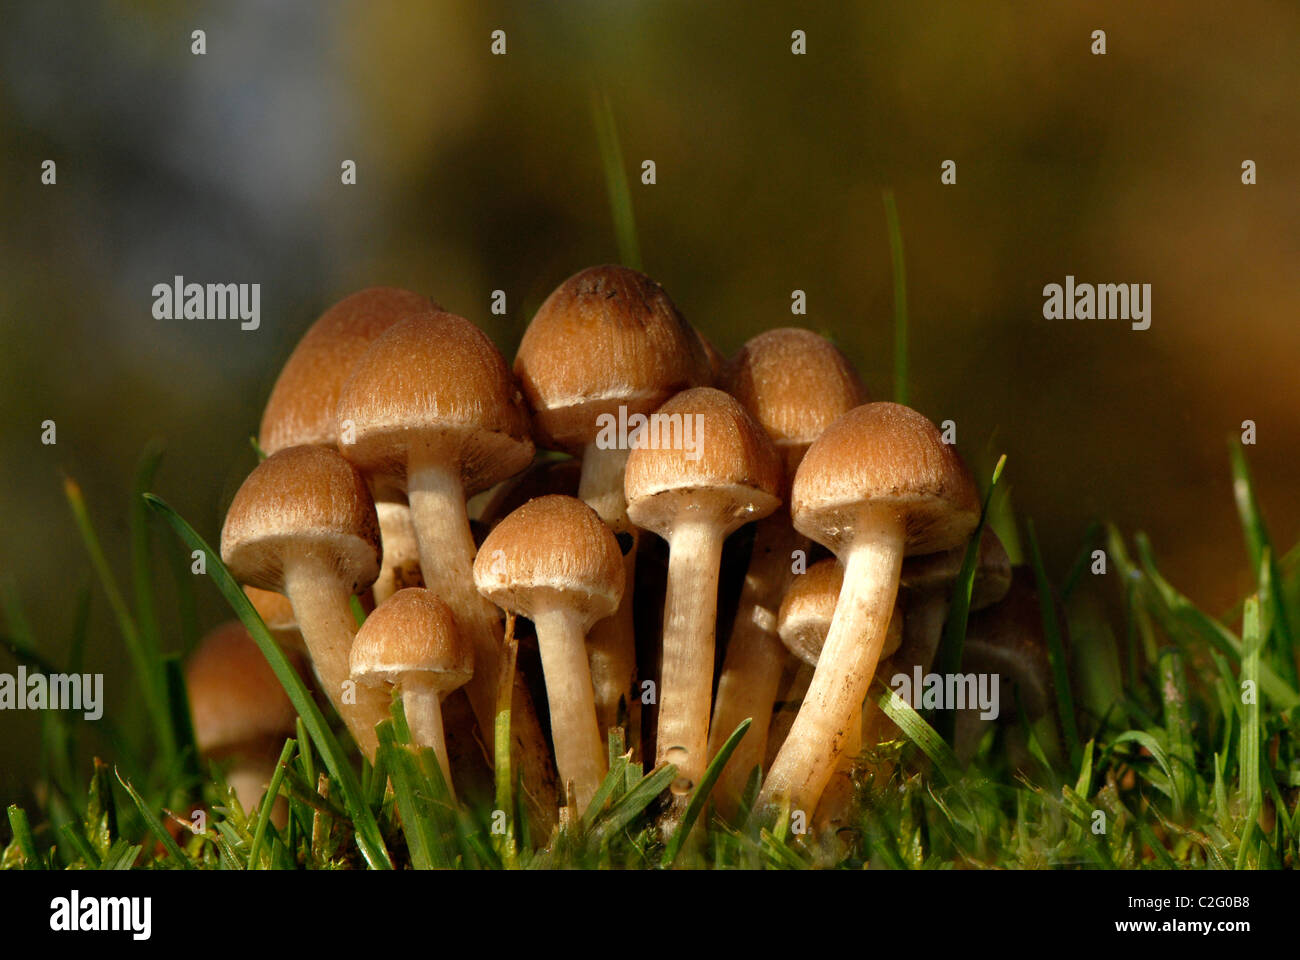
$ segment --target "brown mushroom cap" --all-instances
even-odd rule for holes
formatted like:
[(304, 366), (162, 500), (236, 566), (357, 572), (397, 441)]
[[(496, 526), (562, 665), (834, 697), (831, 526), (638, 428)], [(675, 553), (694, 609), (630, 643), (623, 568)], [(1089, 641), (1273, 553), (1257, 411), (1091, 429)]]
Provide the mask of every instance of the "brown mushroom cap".
[(290, 446), (313, 444), (332, 446), (338, 441), (335, 411), (339, 393), (355, 362), (376, 338), (404, 316), (437, 308), (428, 298), (399, 288), (374, 287), (351, 294), (326, 310), (304, 334), (282, 369), (266, 405), (259, 434), (259, 445), (268, 455)]
[(283, 594), (246, 585), (244, 591), (255, 609), (268, 628), (273, 631), (297, 630), (297, 621), (290, 601)]
[(968, 539), (978, 523), (980, 507), (973, 481), (954, 449), (943, 441), (937, 428), (923, 415), (907, 407), (889, 402), (876, 402), (857, 407), (836, 420), (808, 450), (793, 481), (790, 507), (796, 528), (834, 551), (853, 540), (863, 523), (873, 523), (883, 516), (895, 518), (903, 525), (906, 553), (929, 553), (954, 548)]
[(802, 328), (779, 328), (763, 332), (749, 340), (726, 365), (723, 378), (725, 389), (739, 400), (769, 434), (779, 450), (786, 454), (786, 464), (792, 469), (806, 450), (836, 419), (866, 400), (865, 389), (848, 359), (824, 337)]
[(310, 551), (327, 558), (336, 568), (343, 583), (355, 593), (370, 585), (378, 577), (380, 556), (378, 524), (373, 499), (359, 472), (333, 449), (317, 446), (289, 447), (270, 456), (253, 470), (236, 494), (227, 513), (221, 537), (221, 557), (235, 578), (244, 584), (281, 593), (286, 556)]
[(255, 642), (240, 621), (229, 621), (211, 630), (201, 641), (188, 660), (185, 675), (193, 722), (196, 746), (204, 754), (255, 744), (265, 739), (293, 735), (296, 713), (286, 693)]
[[(834, 558), (827, 558), (814, 564), (802, 575), (795, 577), (780, 606), (777, 621), (777, 631), (783, 643), (791, 653), (809, 665), (816, 666), (829, 630), (843, 582), (843, 566)], [(901, 645), (903, 619), (900, 608), (896, 603), (880, 656), (882, 661), (892, 655)]]
[[(977, 565), (972, 589), (971, 610), (978, 610), (997, 602), (1004, 597), (1011, 584), (1012, 574), (1010, 560), (1000, 540), (990, 527), (985, 526), (977, 555)], [(948, 551), (911, 557), (904, 562), (900, 583), (906, 588), (919, 593), (947, 591), (959, 576), (965, 553), (965, 546)]]
[[(996, 673), (1001, 677), (1000, 704), (1013, 704), (1018, 697), (1029, 719), (1036, 719), (1048, 711), (1054, 700), (1052, 674), (1037, 591), (1032, 572), (1028, 566), (1014, 567), (1010, 589), (1002, 601), (971, 615), (962, 649), (962, 670), (979, 673)], [(1016, 712), (1003, 709), (1001, 716), (1014, 718)]]
[(370, 614), (358, 631), (349, 655), (352, 678), (371, 684), (400, 683), (405, 674), (418, 674), (445, 693), (467, 683), (473, 673), (473, 647), (461, 636), (451, 609), (433, 593), (422, 588), (405, 588), (396, 592)]
[(340, 395), (337, 411), (339, 426), (352, 425), (355, 443), (341, 437), (340, 450), (369, 475), (404, 482), (410, 451), (419, 448), (434, 451), (460, 465), (466, 497), (522, 470), (534, 456), (528, 420), (516, 385), (498, 350), (475, 325), (463, 318), (443, 311), (407, 316), (379, 337), (357, 362)]
[(708, 360), (699, 338), (660, 285), (643, 274), (621, 266), (604, 265), (585, 269), (564, 281), (541, 306), (522, 338), (514, 367), (544, 445), (578, 454), (600, 431), (596, 420), (603, 412), (617, 416), (621, 405), (630, 414), (649, 414), (677, 392), (712, 380)]
[(553, 495), (533, 499), (504, 518), (487, 537), (474, 560), (474, 580), (479, 591), (501, 608), (532, 617), (533, 612), (556, 604), (582, 612), (589, 625), (614, 613), (624, 592), (624, 561), (613, 532), (588, 505), (573, 497)]
[(635, 524), (666, 537), (679, 517), (707, 517), (721, 522), (728, 531), (768, 515), (778, 507), (783, 474), (780, 458), (767, 435), (735, 398), (714, 388), (699, 387), (678, 394), (653, 413), (652, 417), (675, 417), (674, 436), (680, 438), (687, 417), (703, 419), (692, 421), (694, 449), (687, 451), (684, 443), (665, 445), (661, 436), (660, 447), (638, 446), (630, 452), (624, 477), (629, 516)]

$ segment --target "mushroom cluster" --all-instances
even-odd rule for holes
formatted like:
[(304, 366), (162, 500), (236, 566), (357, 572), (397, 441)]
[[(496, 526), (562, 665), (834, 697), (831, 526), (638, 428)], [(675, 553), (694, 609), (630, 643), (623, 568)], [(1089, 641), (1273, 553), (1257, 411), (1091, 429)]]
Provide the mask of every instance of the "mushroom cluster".
[[(758, 808), (814, 810), (835, 795), (861, 749), (886, 734), (867, 692), (886, 657), (895, 669), (931, 665), (962, 551), (980, 519), (975, 487), (961, 459), (925, 416), (899, 404), (869, 401), (854, 367), (828, 339), (805, 329), (777, 329), (760, 334), (726, 360), (685, 319), (659, 283), (630, 268), (600, 265), (570, 276), (544, 302), (524, 334), (512, 367), (476, 325), (411, 292), (379, 287), (352, 294), (325, 312), (305, 334), (279, 375), (263, 417), (259, 440), (267, 456), (249, 475), (231, 502), (221, 537), (221, 556), (286, 648), (297, 650), (362, 752), (373, 758), (394, 693), (403, 699), (413, 740), (435, 751), (449, 785), (475, 773), (454, 768), (491, 758), (447, 750), (447, 741), (491, 743), (497, 713), (509, 690), (512, 757), (539, 825), (585, 811), (606, 773), (611, 742), (677, 767), (672, 796), (687, 797), (738, 725), (752, 721), (713, 789), (717, 811), (731, 817), (758, 770), (764, 769)], [(756, 525), (734, 619), (718, 596), (728, 537), (749, 523)], [(523, 656), (515, 676), (503, 676), (505, 616), (529, 620), (541, 670)], [(1010, 584), (1006, 556), (994, 538), (985, 543), (976, 605), (995, 602)], [(656, 542), (667, 544), (667, 575), (663, 596), (644, 596), (636, 564)], [(647, 651), (642, 612), (662, 606), (663, 620)], [(801, 662), (806, 693), (789, 690)], [(680, 801), (664, 815), (672, 830)], [(372, 611), (359, 627), (356, 604)], [(780, 719), (798, 699), (792, 724)]]

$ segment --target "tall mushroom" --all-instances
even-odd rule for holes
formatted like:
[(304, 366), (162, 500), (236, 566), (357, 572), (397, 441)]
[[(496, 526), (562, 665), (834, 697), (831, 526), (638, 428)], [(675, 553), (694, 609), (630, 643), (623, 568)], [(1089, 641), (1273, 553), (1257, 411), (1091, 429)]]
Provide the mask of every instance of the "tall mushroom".
[[(922, 556), (910, 557), (904, 563), (900, 579), (906, 614), (903, 645), (897, 658), (898, 664), (906, 670), (919, 665), (924, 673), (931, 669), (938, 651), (951, 600), (951, 593), (964, 561), (965, 549), (960, 548)], [(1011, 585), (1011, 567), (1009, 558), (1000, 540), (990, 527), (985, 526), (980, 542), (970, 604), (970, 611), (978, 611), (1001, 600)]]
[[(338, 438), (335, 414), (339, 393), (353, 366), (374, 340), (404, 316), (438, 308), (429, 298), (399, 288), (371, 287), (349, 295), (326, 310), (303, 335), (280, 372), (264, 410), (259, 433), (259, 445), (268, 455), (290, 446), (307, 445), (337, 446)], [(375, 603), (382, 603), (399, 585), (414, 583), (412, 568), (418, 567), (418, 556), (410, 529), (409, 510), (399, 490), (381, 486), (374, 489), (382, 546), (381, 574), (374, 584)]]
[[(714, 755), (743, 719), (752, 718), (752, 725), (725, 768), (713, 794), (722, 812), (732, 813), (752, 770), (763, 763), (772, 711), (787, 655), (776, 633), (776, 611), (792, 577), (793, 554), (809, 549), (808, 539), (793, 529), (788, 509), (783, 508), (757, 523), (751, 557), (721, 672), (710, 732), (709, 754)], [(865, 400), (864, 388), (846, 357), (826, 339), (806, 329), (782, 328), (766, 331), (748, 341), (726, 366), (723, 378), (726, 390), (738, 399), (768, 434), (784, 459), (787, 486), (809, 446), (835, 419)], [(781, 495), (788, 500), (788, 488)]]
[[(185, 678), (196, 745), (201, 755), (224, 766), (225, 778), (246, 814), (255, 811), (273, 775), (285, 738), (294, 735), (296, 713), (290, 700), (247, 630), (237, 621), (230, 621), (211, 630), (200, 642), (186, 663)], [(288, 807), (278, 802), (272, 814), (279, 827), (286, 822)]]
[[(833, 557), (817, 562), (796, 580), (781, 603), (777, 619), (777, 630), (781, 641), (792, 654), (813, 668), (817, 667), (843, 583), (843, 569)], [(857, 719), (849, 722), (845, 747), (818, 805), (816, 818), (821, 825), (833, 828), (842, 824), (853, 795), (852, 774), (854, 762), (864, 746), (873, 747), (885, 730), (879, 709), (868, 697), (859, 705)], [(890, 619), (877, 673), (886, 677), (892, 668), (890, 659), (898, 649), (903, 637), (903, 614), (900, 606), (896, 603)]]
[(780, 458), (767, 435), (738, 401), (719, 390), (705, 387), (682, 392), (659, 408), (628, 457), (625, 480), (629, 515), (634, 523), (655, 533), (669, 542), (669, 572), (664, 610), (663, 651), (656, 751), (658, 759), (675, 761), (681, 777), (697, 784), (706, 767), (713, 673), (718, 579), (723, 539), (742, 525), (768, 516), (778, 507), (782, 476)]
[[(534, 457), (528, 418), (511, 373), (493, 343), (468, 320), (445, 312), (430, 312), (405, 318), (379, 337), (357, 363), (341, 392), (337, 411), (341, 452), (369, 476), (407, 492), (425, 586), (451, 606), (460, 629), (473, 645), (475, 669), (466, 689), (481, 731), (489, 738), (494, 729), (501, 664), (502, 629), (495, 608), (474, 590), (472, 569), (476, 548), (466, 509), (467, 498), (524, 469)], [(514, 750), (541, 826), (554, 818), (554, 783), (546, 744), (521, 679), (515, 677), (511, 716)]]
[(972, 479), (958, 456), (928, 419), (906, 406), (885, 402), (861, 405), (838, 419), (810, 448), (798, 470), (792, 487), (791, 510), (796, 528), (836, 552), (844, 567), (844, 580), (832, 624), (804, 703), (760, 793), (759, 804), (767, 810), (788, 802), (790, 809), (812, 812), (843, 750), (854, 713), (865, 697), (880, 657), (897, 594), (903, 555), (951, 549), (968, 539), (978, 522), (979, 504)]
[(473, 649), (461, 636), (450, 608), (430, 591), (419, 588), (406, 588), (399, 590), (376, 608), (357, 633), (350, 655), (351, 676), (361, 684), (377, 686), (384, 695), (394, 686), (401, 694), (404, 712), (413, 743), (433, 750), (449, 790), (454, 795), (443, 727), (441, 699), (466, 683), (473, 674)]
[(608, 265), (588, 268), (565, 280), (542, 304), (523, 337), (513, 366), (533, 415), (541, 445), (582, 457), (579, 494), (616, 533), (631, 535), (625, 555), (625, 593), (617, 614), (597, 624), (587, 644), (602, 732), (617, 724), (620, 712), (632, 710), (629, 695), (635, 679), (636, 655), (632, 610), (637, 531), (628, 519), (623, 476), (629, 451), (626, 441), (629, 429), (679, 391), (713, 381), (705, 346), (660, 285), (636, 270)]
[(349, 599), (373, 583), (379, 568), (379, 536), (373, 500), (361, 475), (335, 451), (319, 446), (300, 446), (283, 449), (259, 464), (243, 482), (229, 507), (221, 535), (221, 556), (233, 576), (243, 584), (287, 595), (321, 687), (367, 756), (373, 758), (378, 740), (373, 726), (388, 715), (386, 698), (366, 690), (357, 690), (354, 704), (344, 700), (345, 684), (350, 684), (349, 653), (357, 627)]
[(605, 774), (607, 753), (597, 722), (592, 681), (584, 641), (593, 624), (613, 614), (625, 589), (623, 559), (612, 531), (587, 504), (572, 497), (551, 494), (530, 501), (502, 519), (485, 540), (474, 563), (474, 580), (479, 592), (504, 610), (530, 618), (536, 627), (550, 711), (552, 734), (561, 783), (573, 785), (579, 813), (587, 806)]

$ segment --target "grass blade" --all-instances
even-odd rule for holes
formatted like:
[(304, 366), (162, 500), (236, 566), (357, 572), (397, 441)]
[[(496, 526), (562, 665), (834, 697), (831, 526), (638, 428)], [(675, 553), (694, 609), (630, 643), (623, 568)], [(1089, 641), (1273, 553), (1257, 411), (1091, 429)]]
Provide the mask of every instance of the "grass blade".
[(286, 767), (290, 760), (296, 747), (296, 742), (290, 739), (286, 741), (263, 798), (258, 814), (254, 835), (249, 849), (248, 862), (248, 869), (259, 869), (259, 857), (268, 825), (285, 775)]
[(184, 869), (195, 869), (194, 865), (181, 849), (140, 795), (130, 783), (115, 769), (115, 774), (119, 782), (131, 798), (148, 828), (155, 836), (169, 855), (174, 860)]
[(355, 825), (357, 845), (369, 865), (376, 869), (391, 869), (392, 863), (372, 812), (365, 802), (358, 779), (320, 710), (295, 670), (277, 644), (245, 594), (221, 561), (220, 557), (192, 527), (163, 500), (151, 494), (145, 494), (146, 501), (163, 516), (187, 545), (204, 553), (207, 559), (208, 574), (253, 638), (279, 680), (304, 723), (332, 778), (343, 793), (344, 804)]
[(673, 832), (661, 861), (661, 867), (670, 867), (676, 859), (704, 807), (711, 792), (725, 765), (752, 723), (752, 718), (746, 718), (728, 738), (708, 765), (701, 780), (692, 793), (679, 827)]
[(1044, 566), (1032, 518), (1027, 525), (1031, 562), (1033, 568), (1044, 630), (1058, 703), (1058, 713), (1072, 768), (1079, 768), (1081, 747), (1069, 674), (1066, 663), (1066, 657), (1057, 616), (1053, 591)]
[(887, 688), (877, 696), (877, 704), (903, 732), (911, 740), (934, 762), (936, 767), (949, 783), (956, 784), (962, 779), (961, 769), (956, 757), (947, 743), (914, 709), (891, 688)]
[(643, 269), (630, 191), (616, 123), (608, 97), (597, 92), (592, 98), (592, 109), (612, 217), (622, 265), (637, 270)]

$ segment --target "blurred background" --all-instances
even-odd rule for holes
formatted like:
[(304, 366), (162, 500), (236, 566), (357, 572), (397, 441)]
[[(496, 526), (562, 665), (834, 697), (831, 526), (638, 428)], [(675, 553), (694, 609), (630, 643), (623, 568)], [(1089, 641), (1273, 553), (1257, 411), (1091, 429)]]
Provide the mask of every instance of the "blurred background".
[[(152, 437), (168, 448), (154, 487), (215, 543), (226, 503), (255, 460), (248, 441), (279, 367), (314, 316), (346, 293), (375, 283), (411, 287), (481, 324), (509, 357), (544, 295), (578, 268), (618, 258), (592, 110), (593, 95), (607, 96), (619, 131), (646, 271), (664, 284), (686, 315), (728, 354), (760, 329), (795, 323), (833, 335), (880, 399), (891, 395), (892, 280), (881, 189), (894, 189), (904, 236), (911, 322), (912, 404), (935, 420), (954, 419), (962, 452), (982, 477), (1004, 451), (1016, 515), (1034, 518), (1051, 573), (1060, 578), (1093, 517), (1149, 533), (1168, 578), (1213, 613), (1227, 609), (1251, 582), (1232, 500), (1226, 441), (1246, 418), (1258, 423), (1258, 445), (1246, 448), (1276, 543), (1285, 550), (1300, 535), (1300, 188), (1300, 6), (1290, 2), (853, 3), (794, 8), (762, 2), (368, 3), (119, 2), (6, 4), (0, 49), (0, 573), (50, 657), (61, 664), (89, 564), (62, 494), (61, 476), (78, 479), (119, 580), (129, 587), (127, 505), (135, 464)], [(1069, 274), (1081, 281), (1152, 284), (1152, 328), (1134, 333), (1124, 321), (1044, 321), (1042, 287)], [(262, 328), (245, 333), (236, 321), (154, 320), (151, 288), (180, 274), (192, 282), (261, 283)], [(94, 588), (87, 668), (108, 672), (108, 711), (134, 710), (125, 657), (102, 592)], [(33, 773), (37, 717), (0, 713), (0, 800), (21, 796)], [(198, 583), (196, 623), (203, 629), (229, 616), (210, 584)], [(792, 290), (807, 291), (807, 317), (790, 315)], [(164, 591), (164, 624), (180, 631), (174, 598)], [(507, 292), (508, 315), (489, 314), (492, 290)], [(506, 31), (507, 55), (490, 55), (491, 31)], [(1106, 30), (1106, 56), (1091, 55), (1092, 30)], [(41, 422), (57, 422), (57, 445), (41, 445)], [(807, 55), (791, 55), (792, 30), (806, 31)], [(57, 162), (57, 185), (41, 185), (42, 161)], [(1257, 163), (1258, 185), (1241, 184), (1242, 161)], [(940, 184), (942, 161), (956, 161), (957, 184)], [(206, 31), (206, 55), (191, 55), (192, 30)], [(656, 161), (657, 184), (639, 182), (644, 159)], [(339, 182), (343, 161), (356, 161), (356, 185)]]

